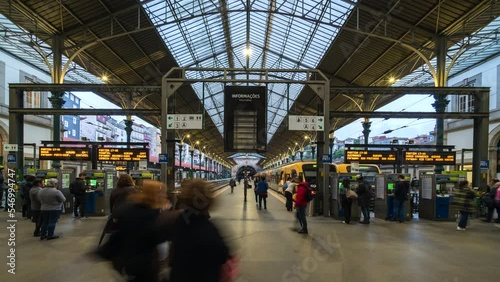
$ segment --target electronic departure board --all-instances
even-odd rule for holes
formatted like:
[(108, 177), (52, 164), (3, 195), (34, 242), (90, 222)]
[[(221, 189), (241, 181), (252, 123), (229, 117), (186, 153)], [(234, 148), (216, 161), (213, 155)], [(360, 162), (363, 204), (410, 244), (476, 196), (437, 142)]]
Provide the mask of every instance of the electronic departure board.
[(148, 153), (149, 149), (145, 148), (98, 148), (98, 161), (135, 161), (148, 160)]
[(39, 147), (39, 160), (75, 160), (90, 161), (90, 149), (85, 147)]
[(397, 152), (393, 151), (371, 150), (346, 150), (345, 153), (344, 159), (346, 163), (355, 162), (362, 163), (385, 164), (395, 164), (397, 160)]
[(404, 159), (403, 160), (404, 163), (413, 164), (448, 165), (455, 165), (456, 161), (456, 152), (448, 152), (426, 151), (407, 151), (403, 155)]

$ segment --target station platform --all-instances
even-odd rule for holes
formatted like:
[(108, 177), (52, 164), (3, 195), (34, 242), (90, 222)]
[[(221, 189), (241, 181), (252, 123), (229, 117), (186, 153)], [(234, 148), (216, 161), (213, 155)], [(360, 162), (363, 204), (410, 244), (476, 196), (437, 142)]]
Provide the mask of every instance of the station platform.
[[(258, 281), (344, 281), (354, 282), (403, 281), (407, 282), (418, 281), (454, 281), (498, 281), (498, 255), (500, 248), (500, 225), (472, 220), (466, 231), (457, 231), (454, 222), (437, 222), (422, 220), (402, 224), (375, 219), (368, 225), (354, 223), (347, 225), (338, 220), (324, 217), (308, 217), (309, 235), (299, 234), (294, 229), (294, 213), (285, 211), (284, 197), (274, 192), (269, 193), (267, 209), (258, 210), (252, 188), (248, 190), (248, 201), (243, 202), (243, 184), (236, 187), (232, 195), (227, 187), (219, 190), (212, 218), (220, 228), (228, 242), (240, 259), (240, 274), (237, 282)], [(94, 217), (84, 220), (73, 219), (72, 215), (63, 215), (56, 226), (56, 234), (62, 234), (58, 240), (42, 241), (32, 236), (34, 224), (18, 215), (16, 230), (16, 275), (8, 274), (6, 265), (8, 252), (7, 212), (0, 211), (0, 281), (80, 282), (87, 281), (105, 282), (120, 281), (107, 262), (98, 262), (88, 257), (87, 253), (96, 246), (107, 217)]]

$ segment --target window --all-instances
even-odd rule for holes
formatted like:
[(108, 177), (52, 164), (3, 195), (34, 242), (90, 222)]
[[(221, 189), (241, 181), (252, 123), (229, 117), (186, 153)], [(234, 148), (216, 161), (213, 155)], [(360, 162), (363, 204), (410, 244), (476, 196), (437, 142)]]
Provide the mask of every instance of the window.
[(69, 125), (68, 121), (66, 119), (64, 122), (64, 126), (66, 129)]
[(25, 108), (40, 108), (40, 101), (41, 93), (37, 91), (31, 91), (29, 92), (25, 92)]
[(459, 95), (458, 98), (458, 103), (457, 107), (459, 112), (473, 112), (474, 110), (474, 97), (471, 95)]
[(79, 100), (76, 96), (75, 99), (75, 104), (79, 104), (80, 102), (80, 98)]
[(76, 130), (74, 129), (72, 129), (72, 136), (76, 137)]
[(75, 100), (75, 96), (71, 94), (70, 97), (71, 101), (74, 101)]
[(76, 109), (77, 107), (77, 105), (73, 104), (73, 108)]
[(77, 120), (76, 117), (73, 117), (73, 124), (76, 124)]
[(64, 131), (64, 137), (67, 138), (68, 136), (68, 132), (66, 131)]

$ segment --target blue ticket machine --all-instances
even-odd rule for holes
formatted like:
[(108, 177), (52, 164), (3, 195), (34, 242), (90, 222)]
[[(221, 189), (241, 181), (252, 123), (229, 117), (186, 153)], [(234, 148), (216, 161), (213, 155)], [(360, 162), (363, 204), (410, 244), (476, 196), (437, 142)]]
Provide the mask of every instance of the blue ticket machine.
[(458, 175), (430, 174), (424, 174), (420, 176), (419, 187), (419, 217), (423, 219), (427, 219), (441, 221), (452, 221), (456, 220), (457, 212), (455, 212), (451, 206), (451, 203), (453, 199), (452, 193), (458, 186), (459, 181), (466, 179)]
[[(394, 196), (396, 185), (399, 180), (399, 175), (403, 175), (406, 183), (406, 187), (409, 187), (409, 183), (411, 180), (410, 174), (377, 174), (375, 177), (375, 204), (374, 209), (375, 217), (378, 218), (388, 220), (394, 219)], [(413, 218), (409, 199), (405, 203), (405, 220), (410, 220)], [(409, 191), (407, 191), (407, 200), (409, 197)]]
[(86, 199), (85, 210), (86, 214), (93, 215), (101, 216), (109, 214), (109, 199), (111, 192), (113, 188), (116, 172), (113, 170), (108, 170), (104, 171), (100, 170), (86, 170), (88, 171), (83, 171), (87, 188), (86, 195)]

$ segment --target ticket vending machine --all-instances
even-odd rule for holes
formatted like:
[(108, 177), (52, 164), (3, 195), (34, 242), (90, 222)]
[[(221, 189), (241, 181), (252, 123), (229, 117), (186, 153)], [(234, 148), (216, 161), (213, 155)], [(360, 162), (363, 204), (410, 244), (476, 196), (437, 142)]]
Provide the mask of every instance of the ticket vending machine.
[(72, 214), (73, 212), (73, 206), (74, 204), (73, 199), (73, 195), (70, 193), (69, 188), (71, 182), (75, 179), (75, 175), (73, 170), (63, 169), (59, 170), (57, 178), (59, 184), (59, 188), (63, 194), (66, 199), (66, 201), (64, 205), (64, 214)]
[(457, 212), (451, 206), (452, 198), (453, 200), (452, 192), (458, 188), (459, 181), (466, 179), (458, 175), (428, 174), (420, 174), (419, 189), (419, 217), (423, 219), (442, 221), (452, 221), (456, 220)]
[[(337, 219), (344, 219), (344, 212), (343, 208), (341, 204), (341, 198), (346, 192), (346, 187), (343, 187), (342, 180), (346, 178), (350, 179), (350, 188), (355, 191), (357, 186), (356, 177), (360, 175), (356, 173), (330, 173), (330, 196), (330, 216), (331, 216)], [(354, 200), (351, 209), (351, 219), (360, 219), (360, 211), (357, 205), (357, 200)]]
[(100, 170), (87, 170), (83, 172), (84, 176), (84, 180), (87, 186), (85, 213), (89, 215), (96, 215), (101, 216), (105, 215), (109, 213), (109, 198), (112, 190), (114, 186), (116, 172), (113, 170), (108, 170), (104, 171)]
[[(374, 213), (376, 218), (388, 220), (394, 218), (394, 196), (396, 185), (399, 180), (399, 175), (403, 175), (405, 180), (409, 188), (409, 183), (411, 180), (410, 174), (377, 174), (375, 177), (375, 200)], [(411, 205), (408, 199), (405, 203), (405, 220), (411, 220), (413, 216), (412, 215)], [(409, 198), (409, 195), (406, 196)]]
[(153, 180), (154, 175), (153, 172), (144, 170), (140, 170), (136, 171), (132, 171), (131, 170), (130, 175), (133, 179), (137, 188), (137, 189), (142, 190), (143, 182), (145, 180)]

